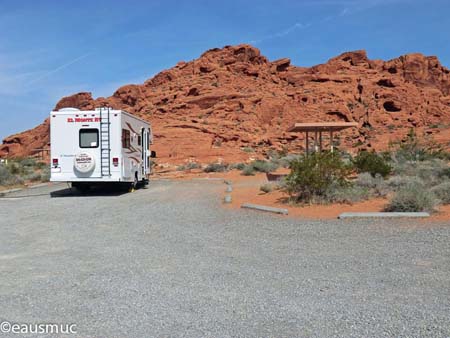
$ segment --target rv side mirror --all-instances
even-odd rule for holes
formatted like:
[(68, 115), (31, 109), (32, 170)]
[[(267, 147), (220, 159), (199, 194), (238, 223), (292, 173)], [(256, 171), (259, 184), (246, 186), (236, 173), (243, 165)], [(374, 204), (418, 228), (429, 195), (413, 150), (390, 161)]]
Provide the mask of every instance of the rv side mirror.
[(152, 158), (156, 158), (156, 152), (155, 151), (151, 151), (150, 157)]

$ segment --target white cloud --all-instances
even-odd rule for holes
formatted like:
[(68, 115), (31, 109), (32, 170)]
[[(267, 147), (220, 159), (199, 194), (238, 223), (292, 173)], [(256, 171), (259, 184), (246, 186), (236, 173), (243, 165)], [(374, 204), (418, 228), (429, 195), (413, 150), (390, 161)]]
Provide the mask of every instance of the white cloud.
[(326, 5), (345, 6), (339, 11), (336, 14), (327, 16), (314, 23), (303, 24), (298, 22), (283, 30), (266, 35), (258, 39), (250, 40), (249, 43), (253, 44), (257, 44), (267, 40), (270, 40), (284, 37), (292, 33), (297, 30), (307, 28), (322, 23), (334, 20), (346, 16), (352, 15), (358, 12), (364, 11), (380, 6), (410, 1), (411, 0), (366, 0), (362, 1), (354, 0), (323, 0), (325, 1), (302, 2), (302, 5), (315, 5), (322, 6)]
[(35, 83), (43, 79), (48, 77), (53, 74), (62, 70), (80, 61), (90, 55), (92, 53), (87, 53), (85, 54), (80, 56), (76, 58), (71, 60), (68, 62), (53, 69), (48, 71), (27, 83), (27, 85), (30, 85)]
[(310, 24), (303, 24), (299, 22), (296, 22), (296, 23), (285, 29), (262, 37), (256, 40), (251, 40), (250, 43), (255, 44), (257, 44), (266, 40), (276, 39), (277, 38), (281, 38), (288, 35), (296, 30), (306, 28), (310, 26)]

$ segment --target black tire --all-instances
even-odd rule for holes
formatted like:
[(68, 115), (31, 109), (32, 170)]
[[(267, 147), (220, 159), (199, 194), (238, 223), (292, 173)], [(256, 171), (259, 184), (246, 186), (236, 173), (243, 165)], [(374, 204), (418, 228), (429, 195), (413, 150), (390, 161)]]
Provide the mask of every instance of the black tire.
[(137, 173), (135, 173), (135, 177), (133, 182), (130, 185), (130, 192), (132, 192), (137, 189), (139, 183)]
[(79, 191), (79, 192), (83, 194), (87, 193), (90, 189), (90, 185), (89, 185), (85, 183), (77, 182), (73, 182), (72, 184), (72, 188), (74, 188)]

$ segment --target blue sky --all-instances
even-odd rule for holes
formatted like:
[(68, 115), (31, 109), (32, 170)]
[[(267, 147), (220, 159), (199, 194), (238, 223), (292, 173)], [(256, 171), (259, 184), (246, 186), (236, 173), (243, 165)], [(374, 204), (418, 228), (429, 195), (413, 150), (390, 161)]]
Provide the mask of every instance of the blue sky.
[(182, 60), (188, 61), (198, 57), (204, 50), (231, 44), (250, 43), (256, 46), (271, 60), (289, 56), (293, 63), (300, 66), (309, 66), (323, 62), (344, 51), (366, 49), (370, 58), (390, 59), (406, 53), (419, 52), (429, 55), (437, 55), (445, 66), (450, 67), (450, 19), (450, 0), (363, 0), (233, 1), (133, 1), (92, 1), (0, 0), (0, 138), (33, 127), (44, 120), (59, 98), (81, 91), (91, 91), (94, 96), (110, 96), (119, 86), (130, 83), (139, 83)]

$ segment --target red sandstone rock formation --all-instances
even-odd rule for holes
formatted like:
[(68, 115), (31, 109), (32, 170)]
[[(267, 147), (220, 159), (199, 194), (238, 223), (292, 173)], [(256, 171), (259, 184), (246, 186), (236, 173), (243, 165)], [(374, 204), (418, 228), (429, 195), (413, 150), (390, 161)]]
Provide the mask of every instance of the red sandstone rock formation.
[[(161, 162), (181, 162), (190, 158), (195, 158), (202, 162), (211, 162), (221, 158), (230, 163), (247, 159), (249, 154), (241, 150), (244, 146), (254, 148), (257, 154), (262, 154), (272, 149), (302, 150), (302, 136), (285, 132), (295, 122), (340, 121), (357, 121), (360, 128), (342, 133), (341, 145), (351, 149), (362, 148), (386, 149), (390, 142), (403, 138), (411, 128), (416, 128), (419, 134), (423, 132), (447, 146), (450, 139), (450, 79), (449, 70), (442, 66), (436, 57), (427, 57), (420, 54), (410, 54), (386, 62), (368, 59), (365, 51), (348, 52), (331, 59), (326, 63), (309, 68), (293, 66), (287, 58), (270, 62), (253, 46), (241, 45), (209, 50), (192, 62), (180, 62), (173, 68), (163, 71), (141, 85), (127, 85), (120, 88), (110, 97), (93, 99), (90, 93), (80, 93), (60, 99), (55, 108), (76, 107), (85, 110), (101, 106), (109, 106), (126, 110), (152, 122), (155, 138), (155, 147)], [(0, 155), (21, 156), (32, 154), (34, 148), (40, 148), (48, 143), (48, 119), (43, 124), (31, 130), (5, 138), (0, 148)]]

